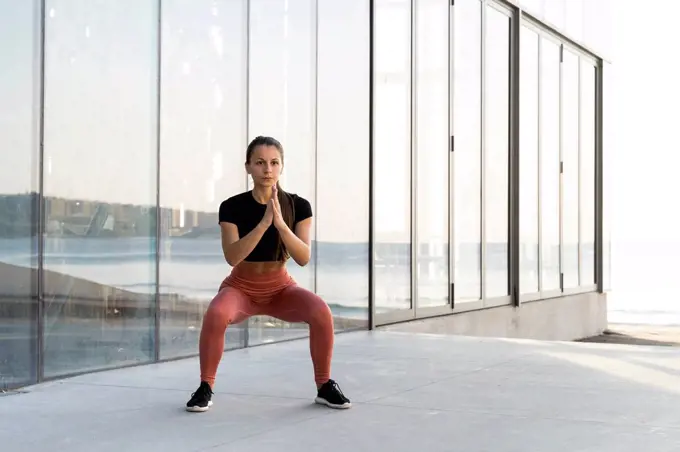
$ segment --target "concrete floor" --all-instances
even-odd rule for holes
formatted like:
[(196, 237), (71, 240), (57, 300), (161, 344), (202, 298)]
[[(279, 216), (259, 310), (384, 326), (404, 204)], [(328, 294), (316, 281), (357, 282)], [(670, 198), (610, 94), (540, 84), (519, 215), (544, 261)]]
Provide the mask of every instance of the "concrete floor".
[(212, 411), (198, 414), (186, 413), (182, 407), (197, 384), (198, 359), (96, 373), (24, 389), (28, 392), (0, 397), (0, 443), (6, 451), (259, 451), (404, 451), (536, 452), (680, 451), (680, 348), (472, 338), (378, 331), (337, 335), (333, 375), (355, 406), (348, 411), (334, 411), (311, 403), (315, 394), (306, 340), (228, 352), (222, 361)]

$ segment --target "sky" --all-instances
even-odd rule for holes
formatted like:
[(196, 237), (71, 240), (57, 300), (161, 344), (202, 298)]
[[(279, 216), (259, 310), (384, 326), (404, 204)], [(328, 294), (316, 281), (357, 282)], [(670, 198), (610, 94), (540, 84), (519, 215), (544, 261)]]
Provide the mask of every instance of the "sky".
[(680, 4), (670, 0), (646, 0), (642, 9), (637, 1), (625, 0), (614, 11), (614, 47), (613, 58), (615, 79), (611, 82), (616, 93), (613, 121), (616, 133), (610, 165), (614, 174), (612, 180), (615, 235), (617, 241), (655, 241), (680, 243), (680, 216), (674, 206), (680, 205), (676, 197), (680, 192), (680, 180), (678, 174), (680, 143), (678, 128), (680, 97), (680, 66), (672, 55), (677, 55), (677, 43), (680, 37), (677, 26)]
[(680, 95), (680, 67), (677, 63), (677, 46), (680, 36), (676, 21), (680, 14), (680, 3), (670, 0), (646, 0), (641, 8), (641, 2), (626, 0), (619, 3), (614, 11), (612, 88), (614, 97), (612, 108), (612, 145), (607, 160), (611, 173), (610, 194), (612, 229), (612, 291), (610, 309), (624, 309), (628, 306), (650, 311), (669, 310), (677, 313), (676, 321), (680, 324), (680, 280), (677, 273), (680, 268), (677, 255), (680, 251), (680, 216), (677, 208), (680, 191), (680, 178), (677, 173), (680, 162), (680, 138), (678, 134)]

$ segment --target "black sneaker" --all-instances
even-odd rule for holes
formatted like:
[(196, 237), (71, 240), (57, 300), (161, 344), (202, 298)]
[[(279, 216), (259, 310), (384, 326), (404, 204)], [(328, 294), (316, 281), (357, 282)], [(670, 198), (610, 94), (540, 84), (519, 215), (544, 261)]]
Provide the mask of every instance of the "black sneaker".
[(329, 380), (318, 389), (318, 393), (315, 402), (336, 409), (346, 409), (351, 407), (351, 402), (342, 392), (338, 384), (333, 380)]
[(204, 412), (208, 410), (212, 404), (211, 398), (213, 394), (213, 392), (210, 386), (207, 382), (201, 382), (200, 386), (195, 393), (193, 393), (191, 398), (186, 405), (186, 410), (192, 412)]

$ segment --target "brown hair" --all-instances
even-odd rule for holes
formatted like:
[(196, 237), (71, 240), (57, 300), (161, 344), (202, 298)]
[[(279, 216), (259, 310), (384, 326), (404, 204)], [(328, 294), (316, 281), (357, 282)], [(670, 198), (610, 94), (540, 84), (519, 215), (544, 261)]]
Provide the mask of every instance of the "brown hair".
[[(278, 201), (281, 207), (281, 214), (285, 223), (293, 230), (294, 226), (295, 211), (292, 196), (283, 190), (277, 180)], [(284, 159), (284, 153), (283, 148), (280, 142), (274, 138), (266, 136), (258, 136), (249, 143), (246, 153), (246, 163), (249, 164), (253, 153), (258, 146), (275, 146), (280, 154), (282, 166)], [(278, 246), (276, 256), (276, 260), (287, 260), (290, 256), (279, 234)]]

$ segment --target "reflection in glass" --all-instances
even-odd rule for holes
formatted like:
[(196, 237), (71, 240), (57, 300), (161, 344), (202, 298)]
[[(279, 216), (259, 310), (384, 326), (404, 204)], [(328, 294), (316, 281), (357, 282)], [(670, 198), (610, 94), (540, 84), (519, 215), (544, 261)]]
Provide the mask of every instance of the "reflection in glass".
[(581, 167), (581, 204), (580, 208), (581, 214), (581, 285), (590, 285), (595, 284), (595, 251), (594, 247), (595, 237), (595, 116), (595, 90), (596, 68), (589, 63), (583, 62), (581, 66)]
[(418, 307), (447, 305), (449, 297), (449, 256), (448, 251), (449, 231), (449, 89), (448, 70), (449, 40), (448, 31), (450, 3), (446, 0), (422, 0), (418, 2), (416, 39), (417, 45), (416, 107), (417, 167), (417, 208), (418, 228), (417, 263)]
[(73, 372), (152, 360), (154, 356), (154, 330), (156, 203), (156, 109), (157, 57), (156, 26), (158, 21), (155, 1), (126, 0), (93, 4), (85, 0), (46, 0), (46, 10), (54, 9), (60, 13), (46, 19), (44, 189), (45, 203), (44, 274), (44, 372), (47, 377)]
[[(282, 143), (284, 150), (284, 166), (280, 184), (284, 190), (301, 196), (310, 202), (316, 218), (315, 183), (315, 55), (315, 0), (282, 1), (278, 0), (250, 0), (249, 80), (248, 123), (248, 141), (259, 135), (273, 136)], [(268, 317), (254, 317), (249, 320), (249, 345), (297, 336), (307, 335), (307, 325), (293, 325)], [(310, 290), (315, 290), (314, 271), (315, 262), (313, 253), (311, 262), (305, 267), (298, 267), (292, 259), (287, 262), (288, 269), (299, 285)], [(312, 227), (312, 241), (317, 240)]]
[(374, 134), (375, 226), (375, 300), (377, 312), (411, 308), (411, 162), (410, 41), (411, 17), (409, 0), (375, 0), (375, 50)]
[(520, 283), (521, 293), (526, 294), (537, 293), (539, 289), (539, 216), (538, 206), (539, 182), (539, 159), (538, 134), (539, 116), (538, 111), (539, 105), (538, 88), (539, 72), (538, 51), (539, 39), (536, 33), (522, 26), (520, 40), (521, 49), (520, 74), (520, 235)]
[(560, 137), (559, 133), (560, 121), (560, 47), (549, 39), (541, 38), (541, 73), (540, 88), (541, 96), (540, 111), (541, 203), (541, 291), (547, 291), (560, 290), (560, 187)]
[(459, 0), (456, 5), (454, 36), (455, 49), (454, 80), (454, 130), (455, 142), (453, 183), (454, 187), (455, 297), (457, 302), (481, 299), (481, 19), (482, 5), (479, 0)]
[[(161, 308), (160, 343), (161, 359), (197, 353), (203, 313), (230, 269), (222, 253), (217, 213), (221, 201), (246, 189), (244, 162), (246, 145), (245, 128), (245, 38), (246, 1), (204, 0), (189, 2), (177, 0), (165, 0), (162, 9), (161, 124), (160, 191), (161, 221), (159, 287)], [(226, 349), (243, 346), (243, 323), (227, 329)]]
[(508, 276), (508, 236), (509, 219), (508, 215), (509, 189), (509, 100), (510, 60), (510, 18), (492, 7), (487, 7), (486, 22), (486, 35), (485, 131), (485, 221), (486, 242), (485, 263), (486, 272), (485, 285), (485, 295), (489, 298), (504, 296), (509, 294)]
[(318, 239), (314, 245), (317, 258), (316, 271), (316, 291), (331, 307), (335, 318), (336, 330), (348, 328), (365, 327), (368, 317), (368, 288), (369, 158), (369, 50), (369, 19), (370, 5), (368, 0), (318, 0), (318, 22), (317, 167), (317, 205), (315, 215)]
[(37, 377), (36, 347), (37, 269), (38, 257), (36, 228), (38, 221), (37, 211), (38, 173), (38, 139), (37, 128), (39, 116), (35, 91), (39, 78), (39, 67), (35, 66), (37, 45), (35, 1), (11, 2), (12, 6), (0, 6), (0, 43), (3, 47), (0, 75), (0, 391), (9, 387), (17, 387), (35, 382)]
[(563, 257), (564, 289), (579, 287), (579, 57), (570, 52), (565, 50), (563, 59), (562, 72), (562, 120), (563, 202), (562, 220), (563, 240), (562, 245)]

